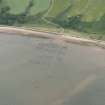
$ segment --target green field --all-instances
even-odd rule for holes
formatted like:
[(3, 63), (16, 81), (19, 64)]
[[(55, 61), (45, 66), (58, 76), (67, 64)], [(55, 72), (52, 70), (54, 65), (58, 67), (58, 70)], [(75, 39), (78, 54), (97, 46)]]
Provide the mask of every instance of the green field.
[(71, 7), (69, 11), (67, 12), (66, 17), (76, 16), (77, 15), (81, 15), (79, 14), (83, 15), (83, 20), (86, 21), (90, 21), (99, 20), (105, 13), (105, 0), (54, 0), (54, 3), (52, 3), (53, 5), (51, 9), (48, 14), (48, 17), (54, 17), (61, 13), (62, 12), (69, 6), (71, 5)]
[[(6, 4), (10, 7), (11, 11), (10, 9), (10, 13), (14, 14), (18, 14), (24, 12), (24, 11), (28, 5), (30, 1), (31, 0), (5, 0)], [(33, 6), (30, 11), (31, 12), (29, 13), (33, 15), (34, 13), (34, 15), (37, 14), (37, 13), (42, 11), (48, 9), (49, 5), (49, 0), (33, 0)]]
[[(30, 11), (30, 14), (33, 15), (37, 14), (38, 13), (48, 9), (49, 7), (49, 5), (50, 7), (50, 10), (48, 12), (47, 17), (55, 17), (66, 10), (69, 6), (71, 6), (70, 10), (68, 10), (65, 16), (67, 18), (72, 16), (81, 15), (79, 14), (83, 15), (82, 20), (85, 21), (92, 21), (96, 20), (96, 21), (100, 20), (100, 19), (105, 13), (105, 0), (52, 0), (52, 5), (51, 6), (50, 5), (50, 2), (51, 0), (33, 0), (33, 6)], [(24, 12), (30, 1), (31, 0), (3, 0), (4, 4), (4, 5), (8, 5), (10, 8), (10, 13), (14, 14), (18, 14)]]
[(70, 1), (72, 0), (53, 0), (52, 5), (52, 6), (49, 11), (48, 14), (49, 17), (55, 17), (60, 13), (66, 9), (70, 4)]
[(78, 31), (86, 32), (91, 33), (98, 33), (105, 34), (105, 0), (54, 0), (53, 5), (49, 12), (48, 13), (47, 18), (53, 18), (53, 21), (58, 24), (62, 26), (64, 28), (70, 29), (74, 29)]
[(36, 5), (32, 7), (30, 14), (36, 14), (40, 12), (48, 9), (50, 4), (50, 1), (48, 0), (34, 0), (34, 5)]
[(29, 23), (29, 26), (42, 26), (47, 25), (52, 27), (57, 26), (69, 30), (75, 30), (81, 32), (90, 33), (101, 34), (105, 34), (105, 0), (0, 0), (0, 24), (15, 25), (28, 25)]
[(24, 11), (26, 7), (28, 4), (29, 0), (5, 0), (7, 1), (7, 5), (11, 8), (10, 12), (14, 14), (18, 14)]

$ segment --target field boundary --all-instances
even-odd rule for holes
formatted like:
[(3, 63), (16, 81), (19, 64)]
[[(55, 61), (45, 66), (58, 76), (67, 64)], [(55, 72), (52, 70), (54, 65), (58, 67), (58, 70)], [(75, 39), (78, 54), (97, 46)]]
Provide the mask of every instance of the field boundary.
[(102, 48), (104, 48), (105, 50), (105, 43), (104, 41), (96, 40), (87, 39), (83, 38), (79, 38), (65, 34), (66, 33), (60, 33), (52, 32), (37, 30), (38, 29), (34, 30), (36, 29), (33, 30), (29, 28), (21, 27), (7, 26), (0, 26), (0, 33), (7, 33), (12, 35), (14, 34), (24, 36), (33, 37), (44, 38), (49, 39), (53, 39), (63, 41), (68, 43), (72, 43), (77, 44), (89, 46), (96, 46)]
[(47, 17), (48, 14), (53, 7), (55, 0), (49, 0), (49, 7), (47, 12), (46, 12), (42, 18), (47, 22), (47, 23), (52, 24), (58, 27), (60, 27), (60, 31), (63, 32), (64, 32), (64, 28), (59, 25), (52, 22), (44, 18)]

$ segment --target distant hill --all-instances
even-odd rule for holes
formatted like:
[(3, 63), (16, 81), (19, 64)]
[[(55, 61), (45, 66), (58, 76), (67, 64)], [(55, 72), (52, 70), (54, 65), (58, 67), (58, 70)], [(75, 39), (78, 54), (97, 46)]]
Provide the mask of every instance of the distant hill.
[[(105, 0), (0, 0), (0, 24), (6, 24), (10, 25), (19, 24), (44, 24), (48, 21), (50, 22), (48, 23), (56, 24), (65, 29), (73, 29), (79, 31), (91, 33), (100, 33), (104, 34), (105, 32)], [(46, 19), (47, 21), (44, 20)]]

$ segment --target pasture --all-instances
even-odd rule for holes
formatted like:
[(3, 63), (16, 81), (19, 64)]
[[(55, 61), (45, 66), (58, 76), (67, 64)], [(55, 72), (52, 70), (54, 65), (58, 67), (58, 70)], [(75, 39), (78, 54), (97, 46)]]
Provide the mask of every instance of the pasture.
[[(31, 0), (6, 0), (7, 5), (11, 8), (10, 13), (14, 14), (18, 14), (24, 12), (28, 5), (30, 1)], [(30, 11), (30, 14), (33, 15), (34, 15), (47, 9), (48, 9), (49, 5), (49, 0), (33, 0), (33, 5)]]

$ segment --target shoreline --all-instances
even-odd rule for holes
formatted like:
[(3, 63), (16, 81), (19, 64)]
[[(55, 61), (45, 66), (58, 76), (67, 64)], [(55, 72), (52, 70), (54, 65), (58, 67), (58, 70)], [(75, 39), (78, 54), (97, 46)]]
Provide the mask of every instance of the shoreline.
[(60, 40), (70, 43), (78, 44), (82, 45), (93, 46), (97, 46), (105, 49), (105, 42), (104, 41), (96, 40), (86, 39), (81, 37), (81, 38), (74, 37), (69, 35), (70, 34), (65, 33), (51, 32), (49, 32), (41, 30), (33, 30), (29, 28), (20, 27), (6, 26), (0, 26), (0, 33), (16, 34), (21, 34), (21, 36), (36, 37), (50, 39)]

